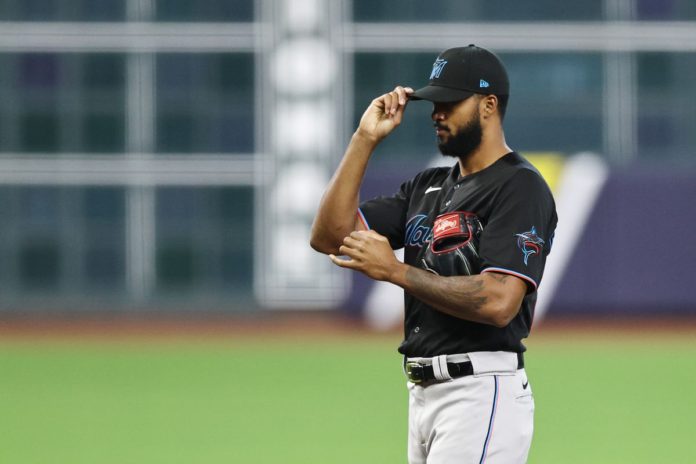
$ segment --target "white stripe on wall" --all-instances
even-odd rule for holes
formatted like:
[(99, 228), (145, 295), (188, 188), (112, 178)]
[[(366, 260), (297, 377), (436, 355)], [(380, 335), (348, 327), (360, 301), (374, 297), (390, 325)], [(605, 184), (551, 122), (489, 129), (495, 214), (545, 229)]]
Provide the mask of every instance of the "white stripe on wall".
[(555, 197), (557, 210), (559, 219), (551, 252), (547, 259), (543, 278), (539, 288), (534, 320), (535, 325), (541, 321), (546, 313), (572, 256), (585, 230), (601, 191), (608, 177), (609, 171), (607, 165), (598, 155), (590, 153), (582, 153), (569, 158), (564, 167)]

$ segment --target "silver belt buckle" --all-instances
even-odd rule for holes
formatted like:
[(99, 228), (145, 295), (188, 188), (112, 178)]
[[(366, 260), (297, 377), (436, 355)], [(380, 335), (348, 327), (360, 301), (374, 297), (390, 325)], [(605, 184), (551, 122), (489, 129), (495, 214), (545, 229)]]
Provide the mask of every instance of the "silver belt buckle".
[(424, 379), (424, 366), (419, 363), (415, 362), (406, 362), (405, 367), (405, 371), (408, 378), (411, 382), (416, 384), (421, 383)]

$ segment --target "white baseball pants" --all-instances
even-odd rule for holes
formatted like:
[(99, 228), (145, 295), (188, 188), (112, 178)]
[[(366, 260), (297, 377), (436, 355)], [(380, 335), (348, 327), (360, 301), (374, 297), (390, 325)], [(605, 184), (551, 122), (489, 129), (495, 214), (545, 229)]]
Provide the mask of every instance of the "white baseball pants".
[(509, 464), (526, 463), (533, 433), (534, 400), (525, 369), (517, 369), (517, 359), (515, 353), (495, 352), (479, 352), (466, 355), (458, 354), (457, 363), (464, 356), (468, 356), (474, 368), (474, 374), (439, 383), (435, 383), (424, 387), (408, 381), (409, 399), (409, 420), (408, 459), (410, 464), (437, 464), (470, 463)]

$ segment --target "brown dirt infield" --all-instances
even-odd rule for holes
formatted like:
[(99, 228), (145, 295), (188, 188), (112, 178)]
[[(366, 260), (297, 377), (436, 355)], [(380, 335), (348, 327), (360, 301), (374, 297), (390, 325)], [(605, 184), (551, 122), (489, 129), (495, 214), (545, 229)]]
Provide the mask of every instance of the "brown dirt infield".
[[(387, 338), (398, 340), (401, 335), (401, 327), (385, 332), (378, 332), (369, 328), (360, 320), (335, 313), (315, 312), (265, 312), (259, 315), (229, 316), (223, 315), (165, 316), (123, 314), (106, 316), (17, 315), (0, 317), (0, 340), (35, 339), (82, 339), (108, 340), (134, 339), (154, 341), (172, 339), (201, 339), (221, 341), (256, 339), (260, 338), (326, 341), (343, 338)], [(663, 340), (667, 338), (692, 339), (696, 344), (696, 318), (650, 319), (639, 318), (635, 319), (582, 319), (546, 320), (532, 330), (531, 340), (542, 342), (578, 336), (604, 338), (638, 337)]]

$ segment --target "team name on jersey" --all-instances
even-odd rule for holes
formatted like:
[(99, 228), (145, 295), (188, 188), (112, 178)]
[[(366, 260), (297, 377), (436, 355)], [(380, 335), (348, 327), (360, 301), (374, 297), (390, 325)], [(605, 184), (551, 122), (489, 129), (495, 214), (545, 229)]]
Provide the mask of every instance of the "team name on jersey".
[(427, 215), (422, 214), (418, 214), (409, 219), (406, 226), (405, 246), (409, 246), (422, 247), (432, 240), (432, 229), (424, 224), (427, 219)]

